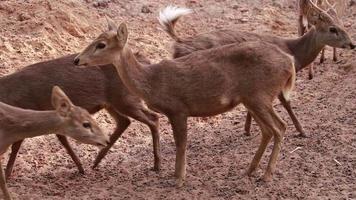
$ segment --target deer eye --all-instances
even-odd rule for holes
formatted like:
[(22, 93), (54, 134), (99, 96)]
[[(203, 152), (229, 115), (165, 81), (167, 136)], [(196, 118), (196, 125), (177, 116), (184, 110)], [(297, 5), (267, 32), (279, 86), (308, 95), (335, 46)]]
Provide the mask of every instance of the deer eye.
[(89, 122), (85, 122), (82, 124), (84, 128), (89, 129), (91, 128), (91, 124)]
[(96, 47), (96, 49), (104, 49), (106, 46), (106, 44), (102, 43), (98, 43)]
[(329, 30), (331, 33), (338, 34), (338, 32), (336, 28), (334, 27), (330, 27)]

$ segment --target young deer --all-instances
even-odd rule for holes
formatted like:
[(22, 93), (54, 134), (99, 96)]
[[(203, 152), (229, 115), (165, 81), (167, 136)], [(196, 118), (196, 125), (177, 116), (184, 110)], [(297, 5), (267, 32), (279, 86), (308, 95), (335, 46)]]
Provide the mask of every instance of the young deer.
[[(173, 46), (173, 58), (178, 58), (199, 50), (202, 50), (233, 43), (241, 43), (247, 41), (265, 41), (276, 45), (285, 52), (293, 56), (295, 61), (296, 70), (297, 72), (308, 66), (317, 56), (323, 48), (327, 45), (334, 47), (343, 48), (354, 49), (355, 47), (346, 31), (341, 27), (326, 13), (313, 4), (311, 4), (310, 13), (314, 16), (315, 24), (304, 36), (294, 39), (286, 39), (274, 36), (266, 35), (236, 30), (219, 30), (187, 38), (180, 38), (176, 33), (174, 28), (177, 21), (181, 16), (190, 12), (185, 9), (169, 6), (160, 13), (159, 20), (167, 33), (176, 41)], [(281, 96), (278, 97), (284, 107), (288, 112), (300, 136), (306, 137), (306, 135), (295, 115), (289, 102)], [(250, 136), (251, 116), (248, 112), (245, 127), (245, 134)]]
[[(130, 117), (139, 121), (145, 124), (150, 128), (153, 139), (154, 161), (154, 169), (159, 171), (160, 165), (160, 153), (158, 123), (158, 116), (147, 109), (139, 98), (130, 94), (118, 76), (115, 67), (111, 65), (98, 67), (94, 67), (89, 69), (74, 67), (73, 60), (76, 55), (71, 55), (56, 59), (35, 64), (24, 68), (20, 71), (1, 78), (0, 79), (0, 101), (18, 107), (36, 110), (47, 110), (51, 109), (51, 101), (50, 93), (53, 86), (58, 85), (64, 90), (75, 104), (84, 108), (92, 114), (102, 109), (106, 109), (116, 122), (117, 126), (110, 139), (110, 143), (107, 147), (102, 149), (95, 161), (94, 167), (96, 167), (109, 150), (130, 124)], [(12, 146), (12, 150), (6, 171), (6, 177), (9, 178), (19, 149), (22, 141), (19, 141)], [(68, 151), (82, 173), (84, 171), (80, 161), (74, 153), (65, 137), (61, 135), (57, 135)], [(143, 63), (147, 64), (150, 62), (138, 53), (134, 55)]]
[(274, 146), (266, 172), (263, 180), (270, 181), (275, 170), (278, 155), (280, 151), (282, 141), (286, 128), (285, 124), (274, 111), (272, 105), (273, 100), (279, 95), (287, 99), (294, 86), (295, 78), (295, 71), (293, 59), (274, 45), (261, 42), (244, 43), (236, 45), (234, 44), (203, 51), (198, 51), (182, 58), (171, 60), (164, 60), (159, 63), (150, 65), (146, 67), (139, 63), (127, 45), (128, 31), (124, 22), (117, 28), (113, 22), (109, 19), (109, 30), (103, 33), (88, 46), (83, 52), (78, 55), (74, 61), (78, 65), (89, 65), (114, 64), (123, 82), (132, 93), (141, 97), (149, 107), (167, 116), (172, 126), (176, 149), (175, 175), (177, 179), (177, 186), (181, 187), (184, 182), (186, 171), (187, 117), (203, 117), (216, 115), (230, 110), (240, 103), (244, 104), (257, 121), (262, 131), (262, 141), (256, 153), (248, 170), (249, 175), (255, 171), (270, 139), (274, 137)]
[[(299, 0), (299, 6), (298, 31), (300, 36), (303, 36), (306, 31), (312, 27), (316, 23), (318, 19), (315, 19), (315, 16), (312, 16), (313, 12), (310, 12), (310, 8), (311, 9), (313, 5), (311, 4), (309, 0)], [(317, 0), (316, 5), (324, 10), (333, 18), (334, 22), (338, 23), (342, 27), (342, 23), (338, 17), (338, 13), (335, 7), (336, 3), (335, 2), (332, 6), (328, 0)], [(310, 81), (314, 76), (314, 65), (311, 63), (309, 66), (309, 70), (308, 74)], [(321, 52), (320, 61), (320, 63), (323, 63), (325, 59), (325, 48), (323, 48)], [(337, 51), (335, 47), (333, 47), (333, 61), (337, 62)], [(305, 20), (307, 21), (307, 25), (303, 25)], [(342, 3), (340, 2), (336, 2), (340, 4)]]
[(6, 200), (11, 199), (10, 194), (7, 188), (6, 182), (1, 163), (1, 157), (10, 145), (16, 142), (24, 139), (49, 134), (52, 132), (57, 132), (62, 135), (71, 137), (83, 143), (91, 144), (99, 146), (106, 146), (109, 142), (109, 138), (104, 134), (88, 112), (84, 109), (74, 105), (61, 89), (55, 85), (52, 92), (52, 104), (55, 110), (51, 111), (42, 111), (28, 110), (16, 107), (0, 102), (0, 185)]

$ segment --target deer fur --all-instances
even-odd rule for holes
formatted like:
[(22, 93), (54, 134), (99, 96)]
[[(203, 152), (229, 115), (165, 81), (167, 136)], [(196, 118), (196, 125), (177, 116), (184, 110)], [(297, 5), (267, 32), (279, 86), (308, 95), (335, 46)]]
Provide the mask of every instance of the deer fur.
[(6, 200), (10, 200), (11, 197), (7, 187), (5, 178), (2, 167), (1, 158), (9, 146), (15, 142), (28, 138), (49, 134), (53, 132), (57, 132), (62, 135), (71, 137), (81, 142), (101, 146), (106, 146), (109, 142), (109, 138), (101, 130), (85, 109), (75, 106), (59, 87), (55, 86), (52, 92), (52, 105), (57, 110), (51, 111), (40, 111), (28, 110), (16, 107), (0, 102), (0, 181), (0, 185)]
[[(117, 126), (110, 139), (110, 144), (99, 152), (93, 167), (97, 166), (109, 150), (130, 124), (130, 117), (139, 121), (147, 125), (150, 129), (153, 137), (154, 155), (154, 169), (159, 171), (160, 165), (160, 150), (158, 124), (158, 116), (154, 113), (148, 110), (138, 97), (131, 95), (117, 75), (115, 67), (111, 65), (86, 69), (75, 67), (72, 61), (76, 55), (71, 55), (35, 64), (24, 68), (20, 71), (10, 75), (0, 78), (0, 100), (8, 104), (22, 108), (38, 110), (46, 110), (51, 109), (50, 93), (53, 85), (58, 85), (65, 91), (75, 104), (87, 109), (91, 114), (95, 113), (102, 109), (106, 109), (114, 119)], [(19, 149), (23, 141), (19, 141), (12, 146), (12, 150), (6, 171), (6, 177), (9, 178)], [(84, 170), (79, 160), (72, 150), (67, 140), (64, 136), (58, 135), (61, 142), (65, 141), (65, 146), (81, 171)], [(140, 62), (147, 64), (150, 62), (141, 55), (137, 53), (135, 55)]]
[(103, 33), (78, 55), (74, 61), (78, 65), (91, 65), (114, 64), (123, 82), (131, 92), (144, 99), (150, 108), (167, 116), (172, 126), (176, 149), (176, 155), (175, 174), (178, 188), (183, 185), (186, 174), (187, 118), (192, 117), (203, 117), (217, 115), (228, 111), (241, 103), (248, 109), (257, 121), (262, 131), (262, 140), (247, 172), (250, 176), (256, 169), (270, 139), (274, 137), (274, 146), (267, 169), (264, 176), (264, 181), (270, 181), (275, 170), (278, 155), (286, 128), (285, 124), (273, 110), (272, 102), (278, 95), (288, 99), (295, 82), (295, 71), (293, 58), (285, 53), (276, 46), (268, 43), (260, 42), (254, 42), (228, 45), (206, 50), (194, 52), (186, 56), (172, 60), (164, 60), (156, 64), (144, 66), (137, 61), (127, 44), (128, 32), (125, 22), (118, 27), (109, 19), (109, 30)]
[[(175, 39), (173, 46), (173, 58), (178, 58), (199, 50), (203, 50), (233, 43), (242, 43), (248, 41), (265, 41), (276, 45), (285, 52), (294, 57), (296, 70), (297, 72), (308, 66), (317, 56), (323, 48), (327, 45), (340, 48), (346, 48), (353, 49), (355, 47), (346, 31), (341, 27), (326, 13), (313, 4), (311, 4), (312, 6), (309, 11), (311, 16), (316, 16), (312, 19), (310, 19), (315, 21), (315, 26), (310, 29), (306, 34), (301, 37), (293, 39), (287, 39), (269, 35), (265, 35), (243, 31), (235, 30), (221, 30), (205, 33), (186, 38), (181, 38), (177, 35), (171, 38)], [(174, 25), (182, 15), (169, 13), (170, 12), (175, 12), (174, 9), (164, 10), (160, 12), (159, 21), (164, 26), (164, 30), (171, 30), (169, 34), (175, 34)], [(307, 137), (301, 125), (294, 114), (289, 101), (288, 101), (281, 96), (279, 98), (282, 104), (288, 112), (300, 136)], [(250, 136), (251, 116), (248, 113), (245, 125), (245, 134)], [(335, 28), (339, 35), (335, 38), (335, 34), (328, 32), (331, 27)], [(169, 18), (169, 16), (174, 16), (174, 18)]]

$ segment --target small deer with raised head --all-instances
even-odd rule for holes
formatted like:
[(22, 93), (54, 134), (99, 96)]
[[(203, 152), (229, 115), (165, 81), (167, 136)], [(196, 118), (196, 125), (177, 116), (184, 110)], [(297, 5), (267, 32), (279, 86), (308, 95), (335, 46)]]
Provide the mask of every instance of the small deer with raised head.
[[(307, 30), (317, 23), (318, 19), (314, 14), (314, 12), (310, 12), (312, 8), (314, 5), (308, 0), (299, 0), (298, 2), (299, 6), (298, 31), (300, 36), (303, 36)], [(345, 4), (342, 1), (336, 2), (332, 5), (331, 4), (328, 0), (317, 0), (316, 3), (317, 6), (322, 9), (327, 13), (333, 18), (334, 22), (338, 23), (338, 25), (342, 26), (342, 22), (339, 18), (338, 12), (336, 8), (336, 4)], [(309, 70), (308, 74), (310, 81), (314, 76), (314, 65), (311, 63), (309, 66)], [(320, 63), (323, 63), (325, 59), (325, 48), (323, 48), (321, 52), (320, 61)], [(334, 46), (333, 49), (333, 61), (337, 62), (337, 50)], [(304, 21), (307, 21), (307, 25), (304, 25)]]
[(11, 198), (7, 187), (5, 178), (2, 167), (1, 160), (2, 156), (10, 145), (16, 142), (24, 139), (43, 135), (47, 135), (53, 132), (57, 132), (62, 135), (71, 137), (80, 142), (105, 147), (109, 142), (109, 137), (105, 135), (86, 110), (80, 107), (74, 105), (71, 101), (59, 87), (55, 86), (52, 92), (52, 104), (55, 110), (51, 111), (42, 111), (28, 110), (16, 107), (0, 102), (0, 185), (6, 200), (10, 200)]
[[(173, 58), (178, 58), (199, 50), (209, 49), (219, 46), (235, 43), (242, 43), (248, 41), (265, 41), (276, 45), (285, 52), (294, 57), (295, 65), (297, 72), (308, 66), (318, 55), (323, 48), (327, 45), (334, 47), (341, 48), (354, 49), (355, 47), (346, 31), (336, 23), (334, 21), (328, 14), (313, 4), (310, 10), (311, 16), (315, 16), (315, 26), (310, 29), (306, 34), (301, 37), (294, 39), (287, 39), (269, 35), (265, 35), (237, 30), (219, 30), (201, 34), (187, 38), (180, 38), (176, 33), (174, 28), (176, 23), (180, 17), (191, 12), (189, 9), (175, 7), (169, 6), (160, 13), (159, 19), (165, 31), (176, 41), (173, 46)], [(290, 102), (283, 98), (283, 96), (279, 96), (279, 99), (291, 118), (300, 136), (307, 137), (301, 125), (293, 112)], [(245, 134), (250, 136), (251, 119), (251, 115), (248, 113), (245, 125)]]
[[(113, 65), (94, 67), (87, 69), (75, 67), (73, 60), (76, 55), (72, 55), (38, 63), (28, 66), (17, 72), (0, 78), (0, 101), (21, 108), (37, 110), (48, 110), (52, 108), (50, 95), (53, 86), (58, 85), (66, 92), (75, 105), (81, 106), (87, 110), (92, 114), (97, 112), (102, 109), (106, 109), (114, 119), (117, 126), (110, 139), (110, 144), (99, 152), (93, 167), (97, 166), (109, 150), (130, 124), (130, 117), (139, 121), (147, 125), (151, 130), (153, 141), (154, 163), (154, 169), (159, 171), (160, 165), (160, 153), (158, 123), (158, 116), (154, 113), (146, 108), (141, 99), (129, 93), (129, 92), (117, 75), (116, 69)], [(18, 151), (23, 141), (19, 141), (12, 145), (12, 150), (6, 170), (6, 179), (10, 177)], [(61, 142), (67, 150), (75, 162), (80, 172), (84, 172), (82, 165), (70, 146), (65, 136), (57, 135)], [(149, 64), (149, 61), (140, 54), (136, 53), (135, 55), (141, 63)]]
[(270, 181), (275, 170), (277, 160), (286, 128), (285, 124), (275, 112), (272, 106), (273, 100), (278, 96), (284, 96), (287, 100), (295, 82), (295, 71), (293, 58), (285, 53), (276, 46), (268, 43), (260, 42), (245, 43), (236, 45), (234, 44), (207, 50), (195, 52), (182, 58), (171, 60), (164, 60), (156, 64), (144, 66), (138, 62), (127, 44), (128, 32), (125, 22), (118, 27), (109, 19), (109, 30), (103, 33), (97, 38), (81, 53), (75, 58), (74, 63), (78, 65), (91, 65), (114, 64), (123, 82), (132, 93), (141, 97), (151, 109), (155, 110), (167, 116), (172, 126), (176, 149), (175, 175), (177, 179), (177, 186), (181, 187), (185, 181), (186, 171), (187, 121), (188, 117), (202, 117), (211, 116), (226, 112), (241, 103), (249, 110), (256, 120), (262, 130), (262, 140), (248, 170), (247, 174), (251, 175), (256, 169), (267, 146), (273, 136), (274, 146), (267, 169), (264, 176), (264, 181)]

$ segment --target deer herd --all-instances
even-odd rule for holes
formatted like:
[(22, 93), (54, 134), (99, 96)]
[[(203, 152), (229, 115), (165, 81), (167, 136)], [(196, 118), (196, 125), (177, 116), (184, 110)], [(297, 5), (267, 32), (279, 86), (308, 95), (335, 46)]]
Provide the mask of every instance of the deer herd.
[[(218, 30), (182, 39), (176, 32), (175, 25), (179, 18), (192, 12), (190, 9), (168, 6), (159, 13), (159, 22), (174, 41), (172, 59), (166, 59), (154, 64), (139, 53), (133, 53), (128, 43), (129, 30), (124, 22), (117, 26), (111, 19), (107, 18), (108, 30), (101, 34), (79, 54), (71, 55), (31, 65), (16, 73), (0, 78), (0, 156), (11, 146), (12, 149), (5, 172), (0, 170), (0, 182), (4, 199), (9, 200), (11, 196), (5, 181), (10, 178), (17, 154), (24, 139), (52, 133), (56, 133), (59, 140), (78, 167), (79, 172), (85, 172), (80, 161), (72, 149), (66, 137), (71, 137), (77, 141), (102, 147), (94, 163), (95, 169), (125, 130), (130, 126), (130, 117), (148, 125), (152, 135), (154, 160), (154, 170), (159, 171), (161, 163), (158, 113), (167, 116), (172, 127), (176, 150), (175, 174), (177, 187), (182, 187), (186, 178), (187, 117), (203, 117), (212, 116), (229, 111), (239, 104), (243, 104), (248, 111), (245, 126), (245, 134), (249, 136), (252, 117), (256, 121), (262, 132), (261, 142), (247, 171), (247, 175), (251, 175), (257, 168), (269, 142), (273, 138), (273, 149), (263, 179), (271, 182), (286, 129), (286, 124), (273, 109), (273, 102), (277, 97), (290, 116), (300, 136), (307, 136), (293, 111), (290, 102), (290, 94), (295, 85), (296, 73), (309, 66), (309, 78), (313, 77), (312, 63), (325, 46), (334, 47), (334, 60), (338, 60), (335, 48), (354, 49), (355, 46), (341, 23), (334, 5), (326, 0), (299, 0), (299, 38), (286, 38), (231, 29)], [(102, 109), (106, 109), (116, 122), (116, 128), (109, 138), (99, 127), (90, 115)], [(76, 67), (83, 65), (87, 67)]]

